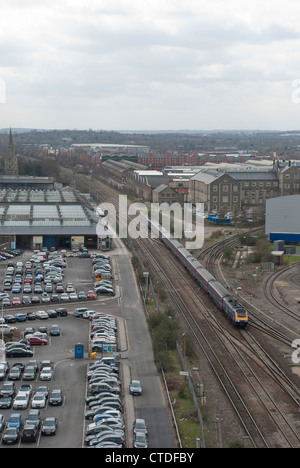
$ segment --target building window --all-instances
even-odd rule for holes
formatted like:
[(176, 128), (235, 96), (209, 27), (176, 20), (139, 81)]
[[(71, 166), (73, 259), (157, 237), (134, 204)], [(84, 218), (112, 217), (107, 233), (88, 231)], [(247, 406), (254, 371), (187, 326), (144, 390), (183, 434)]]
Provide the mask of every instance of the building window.
[(222, 199), (222, 203), (228, 203), (229, 199), (228, 196), (223, 196)]

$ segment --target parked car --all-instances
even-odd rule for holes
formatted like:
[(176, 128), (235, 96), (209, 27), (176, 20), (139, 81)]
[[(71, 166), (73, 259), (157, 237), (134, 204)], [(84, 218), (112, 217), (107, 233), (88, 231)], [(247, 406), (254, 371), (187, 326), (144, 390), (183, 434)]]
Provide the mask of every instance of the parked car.
[(55, 435), (57, 430), (58, 423), (56, 418), (54, 417), (47, 417), (43, 422), (41, 428), (41, 434), (44, 435)]
[(49, 317), (46, 311), (38, 311), (36, 312), (35, 313), (37, 318), (43, 320), (48, 319)]
[(13, 404), (13, 409), (16, 410), (23, 410), (28, 408), (29, 402), (29, 396), (27, 393), (19, 392), (18, 393)]
[(14, 382), (6, 381), (0, 390), (0, 396), (5, 398), (10, 397), (14, 398), (16, 391), (15, 383)]
[(139, 380), (131, 380), (129, 387), (130, 393), (133, 395), (141, 395), (142, 393), (142, 388), (141, 384)]
[(12, 413), (9, 418), (7, 422), (7, 427), (18, 427), (20, 430), (22, 423), (22, 418), (20, 413)]
[(21, 302), (20, 298), (16, 297), (14, 297), (12, 301), (12, 306), (21, 306)]
[(20, 428), (18, 427), (10, 427), (8, 426), (5, 430), (2, 437), (2, 444), (6, 445), (10, 445), (17, 444), (19, 440), (19, 436)]
[(8, 378), (10, 380), (20, 380), (21, 378), (22, 373), (20, 368), (16, 367), (14, 367), (9, 371)]
[(90, 290), (91, 291), (88, 291), (87, 295), (87, 299), (95, 299), (96, 297), (94, 291)]
[(46, 367), (42, 369), (40, 373), (40, 380), (43, 381), (48, 381), (52, 380), (53, 376), (53, 371), (51, 367)]
[(133, 433), (135, 434), (139, 432), (140, 434), (141, 432), (144, 433), (146, 436), (147, 434), (147, 427), (144, 419), (136, 419), (133, 426)]
[(62, 405), (63, 401), (63, 397), (62, 392), (60, 389), (53, 389), (51, 393), (49, 399), (49, 405), (52, 406), (57, 406)]
[(27, 350), (19, 348), (12, 348), (8, 350), (6, 350), (6, 357), (10, 358), (17, 357), (32, 357), (33, 355), (33, 351), (31, 350)]
[(25, 337), (29, 340), (30, 344), (30, 345), (39, 346), (43, 346), (48, 344), (48, 340), (45, 338), (40, 337), (32, 335), (28, 335)]
[(24, 426), (21, 432), (21, 441), (24, 442), (35, 442), (38, 436), (39, 430), (37, 426), (33, 424), (29, 425), (28, 424)]
[(39, 409), (30, 409), (29, 412), (24, 424), (27, 425), (36, 425), (39, 429), (41, 422), (41, 413)]
[(46, 399), (45, 394), (41, 393), (36, 393), (33, 397), (31, 403), (31, 407), (34, 409), (41, 409), (45, 408), (46, 404)]
[(53, 336), (60, 336), (61, 332), (60, 333), (60, 328), (57, 324), (53, 324), (50, 329), (50, 335)]
[(27, 381), (31, 381), (35, 379), (36, 373), (35, 368), (33, 367), (27, 367), (24, 372), (23, 375), (23, 380)]

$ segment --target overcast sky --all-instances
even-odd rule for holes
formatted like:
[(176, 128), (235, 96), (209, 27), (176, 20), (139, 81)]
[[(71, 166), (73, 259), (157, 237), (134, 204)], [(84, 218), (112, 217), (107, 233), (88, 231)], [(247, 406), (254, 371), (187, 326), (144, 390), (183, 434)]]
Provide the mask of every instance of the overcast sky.
[(294, 0), (129, 0), (0, 0), (0, 127), (104, 129), (112, 130), (213, 129), (300, 129), (300, 1)]

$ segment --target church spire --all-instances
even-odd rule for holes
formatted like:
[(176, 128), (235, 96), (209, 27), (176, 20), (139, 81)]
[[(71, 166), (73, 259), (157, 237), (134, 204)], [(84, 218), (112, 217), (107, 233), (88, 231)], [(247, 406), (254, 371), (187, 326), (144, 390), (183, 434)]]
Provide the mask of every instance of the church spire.
[(9, 143), (9, 147), (12, 147), (13, 149), (13, 139), (11, 127), (10, 126), (10, 130)]
[(19, 175), (18, 168), (18, 163), (14, 150), (13, 137), (11, 127), (10, 129), (8, 152), (5, 159), (5, 175), (10, 176), (17, 176)]

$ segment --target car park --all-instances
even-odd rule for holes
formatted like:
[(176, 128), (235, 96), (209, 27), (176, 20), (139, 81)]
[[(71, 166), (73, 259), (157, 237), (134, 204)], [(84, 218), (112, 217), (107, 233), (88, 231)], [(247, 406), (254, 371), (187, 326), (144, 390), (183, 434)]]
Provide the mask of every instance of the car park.
[[(63, 354), (67, 351), (69, 358), (69, 353), (74, 354), (74, 343), (85, 343), (85, 341), (81, 341), (81, 337), (77, 331), (74, 333), (76, 325), (73, 316), (73, 309), (78, 305), (69, 304), (64, 307), (59, 307), (65, 304), (50, 305), (46, 307), (44, 305), (36, 307), (31, 307), (23, 310), (27, 321), (29, 320), (29, 314), (35, 321), (33, 324), (32, 322), (21, 324), (17, 324), (18, 328), (23, 332), (29, 326), (33, 325), (32, 330), (26, 330), (28, 341), (32, 343), (32, 351), (34, 352), (34, 356), (24, 359), (20, 359), (26, 366), (22, 375), (23, 376), (24, 384), (32, 384), (32, 391), (29, 398), (29, 409), (36, 398), (31, 396), (40, 391), (37, 387), (41, 384), (48, 384), (50, 389), (47, 394), (49, 398), (46, 398), (46, 407), (41, 409), (39, 408), (32, 408), (40, 411), (43, 418), (54, 415), (58, 415), (60, 421), (63, 413), (67, 415), (66, 409), (68, 411), (70, 409), (65, 407), (71, 400), (69, 397), (69, 391), (71, 396), (73, 390), (70, 385), (66, 383), (64, 373), (67, 368), (66, 365), (66, 360)], [(102, 406), (101, 410), (105, 411), (99, 417), (109, 421), (109, 427), (125, 430), (124, 421), (122, 415), (122, 401), (120, 396), (121, 388), (119, 388), (117, 393), (110, 393), (110, 397), (103, 397), (98, 399), (97, 404)], [(103, 323), (96, 323), (94, 331), (95, 337), (100, 332), (104, 334), (107, 332), (107, 338), (114, 335), (114, 331), (109, 325), (109, 321), (113, 319), (109, 319), (104, 314), (100, 314), (101, 319)], [(41, 339), (43, 332), (40, 336), (39, 325), (47, 325), (48, 338), (49, 342), (49, 346), (42, 349), (38, 348), (34, 348), (34, 342), (31, 337), (33, 336)], [(51, 375), (53, 379), (53, 383), (51, 382), (44, 381), (39, 382), (39, 380), (45, 370), (40, 372), (41, 360), (49, 358), (54, 361), (48, 364), (51, 369)], [(98, 377), (102, 371), (103, 377), (108, 379), (112, 376), (117, 379), (118, 375), (115, 371), (119, 368), (111, 369), (109, 373), (105, 373), (108, 368), (105, 363), (101, 363), (97, 369), (98, 372), (99, 369)], [(26, 411), (16, 410), (22, 412), (23, 422), (23, 427), (28, 427), (35, 425), (34, 419), (27, 417), (28, 411), (33, 411), (30, 409)], [(90, 307), (83, 307), (87, 313), (85, 318), (89, 319), (93, 316), (100, 313), (90, 309), (94, 308), (92, 304), (84, 303), (79, 303), (78, 306), (81, 306), (90, 305)], [(39, 266), (45, 275), (45, 279), (35, 284), (43, 286), (43, 291), (52, 294), (45, 290), (48, 284), (55, 288), (54, 283), (48, 281), (44, 268), (41, 268), (41, 263)], [(52, 320), (45, 323), (40, 323), (36, 320), (39, 318), (39, 309), (44, 309), (44, 310)], [(61, 385), (63, 391), (67, 388), (66, 401), (61, 391), (59, 397), (59, 401), (54, 403), (53, 397), (55, 397), (55, 389)], [(80, 288), (84, 289), (86, 286), (86, 291), (92, 291), (93, 287), (93, 281), (89, 275)], [(82, 320), (78, 322), (78, 329), (82, 328), (88, 336), (90, 326), (94, 325)], [(66, 434), (65, 430), (60, 430), (60, 439), (56, 442), (60, 444), (62, 436), (62, 444), (71, 436)], [(50, 340), (50, 336), (55, 336), (56, 333), (51, 332), (57, 327), (51, 327), (56, 324), (63, 337), (59, 339), (54, 338)], [(53, 446), (53, 442), (43, 438), (39, 439), (38, 443), (43, 448), (48, 444), (49, 446)], [(27, 363), (35, 358), (38, 360), (38, 373), (35, 372), (35, 368)], [(63, 285), (66, 289), (67, 281), (72, 280), (68, 269), (66, 272), (66, 281), (62, 278), (61, 282), (64, 281)], [(69, 316), (66, 327), (65, 325), (65, 321), (54, 317), (60, 317), (64, 315), (68, 315), (67, 310), (69, 311)], [(32, 274), (32, 278), (28, 277), (28, 281), (32, 281), (34, 283), (36, 268), (33, 263)], [(32, 296), (29, 292), (29, 288), (25, 288), (24, 298)], [(59, 410), (51, 407), (57, 404), (64, 404), (63, 408)], [(13, 404), (14, 400), (10, 397), (1, 397), (8, 399), (7, 403)], [(91, 260), (82, 262), (83, 268), (90, 264)], [(47, 309), (52, 307), (59, 308), (61, 312), (56, 309), (50, 313)], [(74, 283), (74, 287), (79, 292), (79, 283)], [(64, 417), (62, 421), (62, 426), (66, 427), (66, 421)], [(71, 267), (74, 268), (74, 260), (70, 258)], [(84, 291), (81, 297), (86, 298), (88, 293)], [(71, 367), (74, 365), (74, 370), (77, 361), (73, 359)], [(57, 365), (55, 375), (53, 375), (54, 368), (54, 364)], [(40, 430), (45, 422), (40, 420)], [(81, 436), (85, 434), (80, 431), (80, 444), (82, 441)], [(23, 280), (25, 276), (26, 267), (24, 266)], [(68, 340), (73, 339), (73, 337), (77, 336), (73, 342)], [(17, 389), (19, 388), (20, 384), (16, 383)], [(107, 391), (112, 387), (106, 386)], [(119, 409), (118, 413), (115, 412), (115, 408)], [(20, 432), (22, 443), (22, 429)], [(104, 441), (103, 440), (102, 444), (109, 443)], [(89, 286), (84, 285), (89, 282)], [(30, 287), (30, 283), (25, 283)], [(26, 382), (27, 378), (31, 381)], [(46, 363), (42, 364), (48, 367)], [(14, 275), (13, 280), (12, 284), (14, 284)], [(9, 409), (4, 411), (10, 412)], [(9, 297), (12, 297), (11, 292)], [(12, 363), (8, 360), (7, 360), (10, 364)], [(97, 371), (94, 375), (96, 377)], [(79, 316), (83, 317), (84, 314)], [(23, 344), (26, 345), (25, 341)]]

